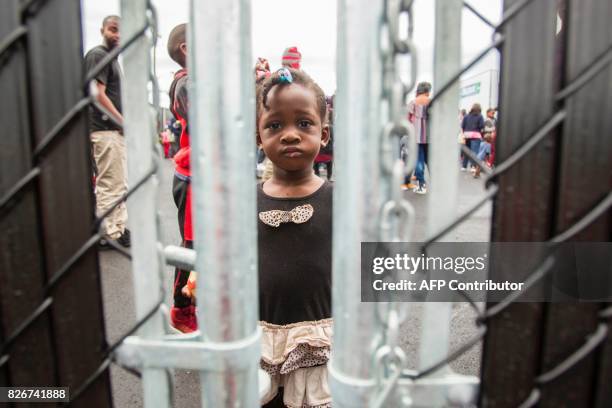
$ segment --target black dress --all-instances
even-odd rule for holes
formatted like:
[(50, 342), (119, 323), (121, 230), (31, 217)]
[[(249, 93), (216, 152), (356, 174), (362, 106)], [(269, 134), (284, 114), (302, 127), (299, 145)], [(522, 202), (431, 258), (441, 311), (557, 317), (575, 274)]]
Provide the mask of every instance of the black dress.
[(332, 183), (326, 181), (319, 189), (310, 195), (299, 198), (278, 198), (265, 195), (261, 183), (258, 187), (259, 303), (262, 334), (262, 354), (261, 367), (272, 376), (272, 390), (262, 401), (266, 403), (274, 398), (282, 386), (284, 403), (291, 406), (320, 407), (331, 406), (331, 398), (328, 386), (326, 365), (329, 360), (332, 334), (331, 297)]

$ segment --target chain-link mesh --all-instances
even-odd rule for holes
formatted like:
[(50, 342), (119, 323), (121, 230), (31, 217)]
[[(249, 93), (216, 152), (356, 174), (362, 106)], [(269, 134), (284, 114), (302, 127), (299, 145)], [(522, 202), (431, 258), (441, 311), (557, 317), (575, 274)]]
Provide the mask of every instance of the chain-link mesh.
[[(565, 231), (547, 241), (548, 254), (542, 263), (531, 272), (525, 281), (524, 290), (511, 293), (503, 300), (483, 311), (477, 305), (465, 292), (457, 291), (471, 306), (477, 315), (475, 322), (477, 331), (474, 336), (444, 358), (428, 367), (417, 371), (404, 370), (401, 377), (415, 380), (425, 377), (458, 358), (484, 338), (490, 321), (504, 311), (526, 291), (548, 275), (555, 264), (555, 251), (561, 243), (566, 242), (589, 226), (612, 207), (612, 191), (577, 222)], [(424, 240), (422, 249), (425, 254), (428, 247), (466, 220), (484, 205), (496, 197), (499, 191), (498, 181), (500, 176), (515, 166), (544, 139), (551, 136), (553, 130), (562, 124), (568, 113), (563, 108), (552, 114), (539, 129), (530, 136), (524, 144), (491, 171), (466, 145), (461, 147), (462, 152), (475, 162), (487, 175), (485, 182), (485, 194), (466, 211), (436, 233)], [(584, 359), (606, 340), (609, 334), (612, 306), (601, 310), (598, 315), (599, 323), (595, 331), (588, 336), (582, 346), (577, 349), (558, 364), (535, 378), (532, 390), (528, 397), (520, 406), (524, 408), (535, 406), (540, 399), (542, 386), (558, 378)], [(494, 25), (466, 1), (463, 6), (484, 23), (492, 27), (494, 31), (492, 43), (465, 65), (446, 83), (441, 86), (432, 99), (429, 108), (465, 73), (475, 65), (488, 53), (503, 46), (505, 39), (500, 30), (525, 10), (527, 6), (535, 0), (523, 0), (516, 3), (505, 11), (504, 16), (499, 24)], [(612, 46), (594, 60), (587, 68), (555, 95), (556, 102), (561, 102), (579, 90), (612, 62)]]
[[(404, 122), (403, 100), (414, 86), (416, 55), (411, 39), (412, 27), (412, 1), (386, 1), (385, 25), (388, 35), (382, 56), (385, 68), (384, 95), (389, 111), (389, 123), (384, 129), (383, 148), (388, 156), (392, 153), (391, 145), (393, 137), (399, 138), (406, 135), (414, 141), (414, 136)], [(426, 376), (456, 359), (485, 337), (489, 323), (522, 295), (517, 291), (483, 312), (465, 292), (459, 292), (476, 312), (476, 335), (435, 364), (417, 371), (404, 369), (405, 356), (397, 343), (398, 328), (405, 316), (398, 306), (387, 305), (386, 310), (378, 312), (386, 331), (386, 343), (377, 349), (375, 361), (391, 370), (391, 376), (379, 376), (380, 386), (374, 406), (382, 406), (401, 377), (415, 380)], [(491, 171), (468, 149), (462, 146), (462, 152), (475, 162), (487, 174), (485, 194), (470, 208), (438, 232), (425, 240), (423, 250), (459, 225), (499, 193), (498, 181), (500, 176), (516, 165), (567, 118), (567, 112), (563, 109), (557, 111), (518, 149)], [(12, 332), (7, 335), (0, 347), (0, 368), (10, 360), (10, 349), (23, 333), (52, 306), (55, 287), (71, 269), (101, 238), (100, 227), (105, 217), (142, 185), (155, 176), (158, 170), (158, 155), (155, 154), (154, 166), (119, 200), (93, 223), (91, 236), (50, 278), (45, 289), (46, 297), (34, 311)], [(92, 104), (105, 113), (113, 120), (113, 115), (97, 102), (95, 92), (88, 92), (89, 96), (78, 101), (43, 138), (34, 149), (33, 160), (36, 165), (0, 198), (0, 217), (6, 217), (18, 203), (24, 190), (42, 175), (40, 164), (74, 118)], [(531, 407), (539, 401), (541, 387), (562, 375), (580, 362), (604, 342), (609, 335), (609, 322), (612, 317), (612, 306), (598, 312), (599, 323), (596, 329), (582, 345), (557, 365), (535, 378), (532, 391), (520, 407)], [(548, 241), (549, 256), (526, 278), (524, 287), (528, 289), (548, 275), (555, 264), (554, 252), (560, 243), (567, 241), (589, 226), (612, 207), (612, 191), (606, 197), (570, 228)], [(500, 30), (535, 0), (522, 0), (507, 9), (502, 20), (496, 26), (465, 1), (463, 6), (487, 25), (495, 29), (491, 44), (469, 62), (446, 83), (439, 88), (431, 102), (430, 107), (466, 72), (476, 64), (488, 53), (503, 46), (505, 39)], [(389, 241), (407, 240), (410, 222), (414, 216), (414, 211), (398, 191), (390, 191), (381, 225), (381, 237)], [(105, 372), (113, 361), (113, 353), (123, 340), (134, 333), (159, 311), (164, 299), (163, 288), (160, 288), (160, 298), (153, 308), (113, 344), (107, 346), (103, 361), (71, 396), (73, 402)], [(584, 71), (555, 95), (556, 102), (562, 102), (578, 91), (612, 62), (612, 45), (594, 60)], [(113, 50), (87, 77), (83, 87), (88, 88), (95, 75), (139, 38), (149, 34), (154, 47), (157, 38), (155, 10), (149, 2), (147, 23), (119, 47)], [(0, 70), (10, 57), (14, 46), (28, 34), (27, 26), (21, 25), (0, 40)], [(408, 159), (408, 165), (400, 164), (390, 156), (388, 163), (397, 163), (382, 170), (393, 178), (392, 186), (399, 186), (404, 175), (414, 165), (415, 157)], [(411, 84), (403, 84), (399, 79), (395, 59), (398, 54), (409, 54), (413, 65)], [(399, 33), (399, 14), (409, 13), (409, 34), (407, 40), (401, 40)], [(42, 1), (22, 2), (22, 14), (34, 15)], [(158, 105), (158, 90), (155, 76), (150, 72), (154, 103)], [(129, 253), (114, 243), (109, 242), (129, 259)]]
[[(382, 163), (382, 172), (391, 182), (389, 196), (383, 199), (380, 226), (380, 240), (390, 242), (410, 241), (409, 236), (415, 212), (399, 191), (405, 171), (414, 168), (414, 155), (408, 158), (406, 169), (391, 154), (391, 136), (410, 136), (410, 145), (413, 152), (416, 145), (411, 129), (404, 121), (406, 115), (404, 103), (408, 91), (412, 89), (416, 75), (416, 54), (411, 42), (412, 26), (412, 1), (388, 0), (385, 4), (381, 50), (383, 65), (383, 84), (382, 105), (388, 112), (388, 123), (383, 126), (382, 153), (386, 159)], [(463, 291), (458, 292), (471, 306), (477, 315), (475, 322), (477, 331), (474, 336), (439, 361), (417, 371), (406, 368), (407, 358), (398, 344), (399, 326), (406, 317), (405, 305), (381, 303), (376, 304), (378, 318), (384, 330), (383, 341), (373, 353), (377, 388), (373, 406), (382, 408), (401, 378), (413, 380), (421, 379), (437, 371), (462, 355), (485, 338), (489, 323), (517, 300), (526, 291), (545, 278), (555, 266), (555, 251), (559, 245), (577, 235), (610, 209), (612, 205), (612, 191), (607, 196), (572, 226), (549, 240), (547, 245), (548, 253), (541, 264), (532, 271), (524, 282), (524, 290), (511, 293), (504, 299), (484, 311)], [(491, 200), (497, 197), (500, 190), (498, 183), (500, 177), (515, 166), (559, 126), (563, 124), (568, 114), (564, 109), (558, 109), (517, 149), (491, 171), (468, 147), (462, 145), (461, 152), (479, 166), (486, 175), (484, 195), (468, 209), (424, 241), (422, 250), (425, 254), (430, 246), (465, 221)], [(555, 366), (534, 378), (532, 391), (520, 407), (530, 407), (539, 402), (542, 386), (555, 380), (579, 363), (605, 341), (608, 336), (612, 306), (598, 312), (599, 324), (581, 346)], [(465, 65), (437, 90), (429, 105), (429, 110), (463, 75), (477, 64), (492, 50), (499, 50), (506, 40), (501, 30), (525, 11), (534, 0), (524, 0), (516, 2), (505, 10), (502, 20), (496, 26), (467, 2), (463, 2), (463, 6), (485, 24), (493, 29), (492, 43)], [(555, 102), (559, 103), (578, 91), (612, 62), (612, 46), (590, 63), (587, 68), (555, 95)], [(395, 63), (397, 54), (409, 54), (412, 62), (410, 87), (402, 84), (398, 77)], [(398, 25), (399, 15), (407, 11), (409, 18), (408, 38), (402, 42), (399, 38)]]
[[(109, 117), (117, 126), (121, 127), (119, 121), (98, 102), (94, 78), (124, 51), (132, 46), (137, 40), (148, 35), (151, 47), (155, 47), (157, 39), (157, 15), (152, 4), (147, 1), (147, 16), (145, 25), (112, 51), (86, 75), (83, 88), (87, 95), (70, 108), (33, 149), (33, 162), (35, 166), (6, 192), (0, 199), (0, 217), (10, 216), (12, 208), (19, 204), (23, 191), (43, 174), (42, 165), (45, 155), (51, 152), (58, 141), (67, 132), (63, 132), (82, 111), (93, 105)], [(92, 227), (92, 234), (68, 260), (51, 275), (44, 289), (45, 298), (35, 310), (13, 331), (6, 336), (0, 347), (0, 369), (9, 361), (11, 348), (24, 332), (53, 306), (55, 288), (71, 271), (74, 265), (92, 248), (97, 245), (103, 235), (101, 228), (104, 219), (116, 208), (158, 173), (160, 156), (159, 151), (153, 151), (153, 167), (120, 198), (94, 220)], [(165, 288), (161, 284), (159, 299), (151, 309), (116, 341), (110, 345), (106, 345), (102, 363), (71, 393), (69, 405), (73, 402), (95, 382), (109, 367), (114, 361), (114, 352), (128, 336), (132, 335), (152, 317), (162, 310), (165, 298)], [(0, 70), (4, 66), (4, 62), (9, 58), (13, 49), (28, 33), (27, 26), (21, 25), (0, 41)], [(28, 1), (22, 3), (21, 11), (24, 18), (33, 17), (45, 1)], [(147, 73), (152, 87), (152, 97), (155, 110), (159, 111), (159, 88), (154, 73), (151, 71)], [(112, 240), (106, 241), (124, 256), (131, 259), (130, 253)], [(159, 244), (157, 250), (160, 257), (160, 275), (164, 277), (163, 264), (163, 253)], [(119, 364), (119, 366), (136, 375), (140, 376), (139, 372)]]

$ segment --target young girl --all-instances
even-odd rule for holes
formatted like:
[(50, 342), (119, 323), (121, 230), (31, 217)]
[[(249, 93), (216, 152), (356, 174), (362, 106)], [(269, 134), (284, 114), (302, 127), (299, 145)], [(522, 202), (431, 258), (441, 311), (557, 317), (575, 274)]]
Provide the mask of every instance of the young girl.
[(324, 92), (305, 72), (283, 68), (257, 86), (257, 141), (274, 165), (272, 177), (258, 186), (259, 304), (261, 324), (263, 330), (261, 367), (272, 376), (272, 388), (261, 402), (267, 407), (331, 407), (331, 398), (327, 380), (327, 362), (330, 356), (332, 330), (331, 311), (331, 270), (332, 184), (313, 174), (313, 162), (319, 151), (329, 140), (329, 128), (326, 122), (326, 104)]

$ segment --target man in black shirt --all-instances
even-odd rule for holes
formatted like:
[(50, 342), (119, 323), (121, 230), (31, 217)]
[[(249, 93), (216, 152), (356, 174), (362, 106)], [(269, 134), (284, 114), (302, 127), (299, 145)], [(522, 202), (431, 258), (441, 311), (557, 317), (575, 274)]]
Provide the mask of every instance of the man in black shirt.
[[(106, 114), (94, 106), (90, 108), (89, 119), (90, 135), (96, 167), (96, 211), (98, 215), (102, 214), (124, 195), (127, 189), (126, 147), (121, 125), (124, 121), (121, 112), (121, 71), (118, 61), (115, 59), (99, 72), (94, 79), (97, 90), (97, 101), (107, 110)], [(85, 72), (91, 72), (113, 49), (119, 45), (120, 35), (119, 30), (120, 18), (116, 16), (107, 16), (103, 21), (101, 29), (103, 44), (95, 47), (88, 52), (85, 57)], [(126, 227), (127, 221), (127, 208), (123, 201), (104, 220), (104, 237), (100, 243), (101, 247), (108, 247), (108, 240), (115, 240), (120, 244), (126, 247), (130, 247), (130, 236), (129, 231)], [(113, 117), (114, 121), (109, 118), (109, 114)]]

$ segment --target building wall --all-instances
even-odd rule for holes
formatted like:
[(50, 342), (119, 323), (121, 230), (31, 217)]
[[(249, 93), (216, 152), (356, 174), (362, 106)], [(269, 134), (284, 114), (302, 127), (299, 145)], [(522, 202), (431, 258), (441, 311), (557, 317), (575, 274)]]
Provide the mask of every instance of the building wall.
[(499, 80), (499, 72), (496, 70), (489, 70), (461, 80), (460, 85), (460, 98), (459, 109), (464, 109), (468, 112), (474, 103), (480, 103), (483, 113), (489, 108), (495, 108), (498, 104)]

